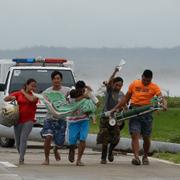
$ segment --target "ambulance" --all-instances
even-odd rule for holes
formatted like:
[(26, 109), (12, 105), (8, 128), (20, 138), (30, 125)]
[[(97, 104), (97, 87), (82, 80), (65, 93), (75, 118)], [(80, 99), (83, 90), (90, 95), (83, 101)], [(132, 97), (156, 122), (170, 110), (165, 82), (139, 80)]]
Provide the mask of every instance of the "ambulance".
[[(48, 87), (52, 86), (51, 81), (51, 73), (55, 70), (60, 71), (63, 75), (63, 80), (62, 85), (66, 86), (71, 88), (75, 86), (75, 81), (73, 69), (73, 62), (67, 60), (63, 58), (46, 58), (39, 57), (35, 58), (24, 58), (4, 59), (0, 59), (0, 108), (4, 102), (4, 97), (15, 91), (20, 90), (23, 86), (27, 79), (32, 78), (37, 81), (38, 89), (38, 93), (42, 93)], [(0, 143), (2, 147), (10, 147), (14, 146), (14, 138), (9, 134), (13, 134), (13, 128), (8, 128), (0, 124)], [(45, 119), (47, 111), (44, 104), (39, 101), (35, 117), (36, 121), (33, 127), (41, 128)]]

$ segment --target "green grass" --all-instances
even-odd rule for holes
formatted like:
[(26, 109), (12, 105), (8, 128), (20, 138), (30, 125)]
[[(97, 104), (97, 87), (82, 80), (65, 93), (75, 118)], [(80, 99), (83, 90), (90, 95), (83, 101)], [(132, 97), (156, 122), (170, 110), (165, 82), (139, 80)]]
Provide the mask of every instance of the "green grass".
[(174, 153), (155, 153), (153, 156), (153, 157), (166, 160), (179, 164), (180, 164), (180, 153), (172, 154)]
[[(164, 112), (162, 111), (156, 112), (152, 115), (154, 116), (153, 127), (152, 140), (168, 142), (176, 143), (180, 143), (180, 97), (169, 97), (167, 98), (168, 104), (168, 111)], [(180, 163), (180, 153), (173, 154), (171, 153), (156, 153), (152, 156), (158, 158), (171, 161), (175, 163)], [(99, 115), (102, 111), (103, 102), (103, 98), (101, 96), (100, 101), (100, 105), (97, 110), (96, 115), (97, 113), (97, 124), (95, 125), (91, 124), (90, 131), (90, 133), (97, 133), (99, 129), (98, 124), (99, 126)], [(128, 131), (128, 121), (126, 121), (125, 127), (121, 132), (121, 136), (124, 137), (130, 137)]]
[[(171, 97), (167, 99), (168, 101), (168, 108), (169, 106), (168, 111), (164, 112), (163, 111), (155, 112), (153, 116), (154, 116), (152, 139), (153, 140), (162, 141), (176, 143), (180, 143), (180, 98), (176, 97), (174, 98)], [(103, 98), (101, 96), (100, 101), (100, 105), (97, 109), (97, 113), (96, 111), (97, 117), (97, 124), (95, 125), (91, 124), (90, 133), (97, 133), (99, 128), (98, 126), (99, 124), (99, 116), (102, 111), (103, 102)], [(126, 121), (126, 123), (125, 127), (121, 132), (121, 136), (124, 137), (129, 137), (128, 128), (128, 121)], [(176, 103), (176, 108), (174, 108), (175, 106)]]
[(154, 117), (153, 130), (152, 139), (155, 140), (170, 142), (175, 143), (180, 143), (180, 108), (171, 108), (166, 112), (162, 112), (154, 113)]

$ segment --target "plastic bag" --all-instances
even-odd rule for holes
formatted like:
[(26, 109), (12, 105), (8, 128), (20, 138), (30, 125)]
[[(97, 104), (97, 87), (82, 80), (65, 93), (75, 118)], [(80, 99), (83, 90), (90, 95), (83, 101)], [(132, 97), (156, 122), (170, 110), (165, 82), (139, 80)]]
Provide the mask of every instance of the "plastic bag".
[(8, 102), (9, 103), (4, 103), (0, 109), (0, 124), (4, 125), (5, 126), (10, 127), (17, 124), (17, 123), (19, 119), (19, 107), (16, 101), (11, 101), (10, 103)]

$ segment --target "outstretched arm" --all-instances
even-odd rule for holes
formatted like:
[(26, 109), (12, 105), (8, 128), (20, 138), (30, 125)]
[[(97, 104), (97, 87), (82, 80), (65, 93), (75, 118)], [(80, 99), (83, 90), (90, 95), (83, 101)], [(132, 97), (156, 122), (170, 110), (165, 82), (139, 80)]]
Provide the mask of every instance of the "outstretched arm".
[(107, 81), (105, 85), (109, 87), (110, 86), (111, 86), (114, 78), (116, 74), (119, 70), (116, 66), (113, 72), (108, 81), (108, 83)]

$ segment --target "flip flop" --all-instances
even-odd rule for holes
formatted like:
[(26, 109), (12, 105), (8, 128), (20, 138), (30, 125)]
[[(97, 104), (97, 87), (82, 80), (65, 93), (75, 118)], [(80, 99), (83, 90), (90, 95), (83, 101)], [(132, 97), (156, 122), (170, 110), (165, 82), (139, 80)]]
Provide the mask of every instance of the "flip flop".
[(145, 165), (149, 165), (150, 164), (148, 158), (143, 156), (142, 160), (142, 164)]
[(141, 162), (139, 158), (133, 158), (131, 163), (134, 165), (141, 165)]

